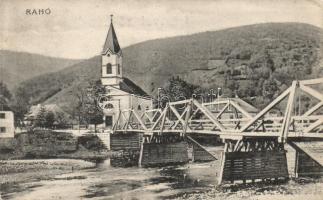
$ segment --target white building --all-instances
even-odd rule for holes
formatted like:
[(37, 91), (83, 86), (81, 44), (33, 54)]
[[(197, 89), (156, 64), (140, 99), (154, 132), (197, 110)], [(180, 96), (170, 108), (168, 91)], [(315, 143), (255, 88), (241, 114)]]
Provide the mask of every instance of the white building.
[(13, 138), (14, 136), (15, 131), (14, 122), (14, 113), (12, 111), (6, 110), (0, 110), (0, 138)]
[(111, 128), (115, 122), (117, 120), (121, 110), (130, 109), (134, 109), (139, 113), (147, 109), (152, 109), (152, 99), (138, 86), (130, 80), (124, 77), (123, 76), (122, 53), (114, 28), (113, 24), (111, 19), (109, 30), (104, 45), (101, 55), (102, 59), (101, 72), (101, 82), (105, 89), (105, 94), (99, 101), (100, 105), (103, 109), (105, 117), (104, 118), (106, 128)]

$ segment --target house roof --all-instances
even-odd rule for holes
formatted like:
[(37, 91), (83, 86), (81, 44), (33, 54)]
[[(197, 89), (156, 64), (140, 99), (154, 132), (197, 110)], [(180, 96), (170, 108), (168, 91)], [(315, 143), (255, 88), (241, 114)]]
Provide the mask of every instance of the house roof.
[(116, 35), (112, 21), (111, 21), (109, 29), (104, 45), (102, 52), (102, 54), (106, 54), (109, 51), (114, 54), (118, 54), (121, 53), (121, 49)]
[(229, 100), (232, 100), (237, 103), (237, 104), (248, 112), (254, 113), (258, 112), (258, 109), (245, 101), (239, 98), (233, 98)]
[(50, 111), (54, 113), (54, 114), (57, 113), (62, 113), (66, 114), (67, 113), (60, 108), (60, 107), (55, 104), (51, 104), (43, 105), (38, 104), (38, 105), (31, 106), (29, 112), (26, 116), (27, 117), (36, 117), (40, 110), (42, 106), (44, 107), (46, 111)]
[(122, 81), (119, 84), (119, 89), (130, 94), (132, 94), (140, 96), (148, 96), (148, 94), (137, 85), (134, 83), (129, 79), (124, 77)]
[(220, 98), (215, 100), (217, 101), (221, 101), (225, 100), (224, 101), (228, 100), (235, 103), (247, 112), (250, 113), (257, 113), (259, 110), (255, 107), (252, 105), (241, 99), (236, 97), (237, 98)]
[(209, 61), (208, 59), (208, 64), (207, 64), (209, 68), (216, 68), (224, 66), (226, 64), (225, 61), (226, 60), (220, 59), (210, 59)]

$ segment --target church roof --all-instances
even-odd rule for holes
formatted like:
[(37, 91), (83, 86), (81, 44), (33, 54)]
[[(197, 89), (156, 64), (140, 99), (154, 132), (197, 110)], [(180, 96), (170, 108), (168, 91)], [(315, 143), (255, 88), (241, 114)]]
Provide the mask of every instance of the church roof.
[(123, 78), (123, 79), (120, 83), (119, 85), (121, 90), (128, 93), (141, 96), (148, 96), (148, 94), (144, 91), (137, 85), (127, 78)]
[(114, 28), (112, 21), (111, 21), (109, 29), (104, 46), (102, 52), (102, 54), (106, 54), (107, 52), (108, 51), (112, 51), (110, 52), (116, 54), (121, 53), (121, 49), (119, 44), (118, 41)]
[(120, 81), (119, 86), (118, 88), (114, 86), (110, 86), (112, 87), (127, 93), (136, 95), (138, 96), (149, 97), (149, 95), (137, 85), (130, 80), (130, 79), (123, 77), (122, 81)]

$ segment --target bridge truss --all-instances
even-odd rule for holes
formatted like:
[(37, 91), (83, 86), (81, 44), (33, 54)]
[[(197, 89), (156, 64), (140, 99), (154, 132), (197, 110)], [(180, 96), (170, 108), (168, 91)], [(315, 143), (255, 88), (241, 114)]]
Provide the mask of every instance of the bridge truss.
[(306, 137), (313, 138), (323, 138), (323, 101), (322, 88), (323, 78), (299, 81), (293, 81), (291, 86), (278, 96), (262, 110), (257, 113), (250, 113), (238, 102), (233, 99), (221, 99), (206, 103), (201, 103), (195, 99), (191, 99), (180, 101), (170, 102), (162, 109), (155, 109), (139, 112), (133, 109), (125, 110), (120, 111), (118, 118), (112, 129), (114, 133), (123, 132), (140, 132), (146, 135), (161, 134), (164, 132), (170, 133), (193, 134), (213, 134), (218, 135), (224, 139), (241, 140), (244, 138), (251, 138), (270, 137), (279, 138), (279, 142), (286, 142), (287, 138), (302, 138)]

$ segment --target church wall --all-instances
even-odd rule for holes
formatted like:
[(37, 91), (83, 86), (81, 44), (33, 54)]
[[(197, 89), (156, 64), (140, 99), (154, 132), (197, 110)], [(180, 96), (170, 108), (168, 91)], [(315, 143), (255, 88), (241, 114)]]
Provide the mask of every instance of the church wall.
[(115, 85), (120, 84), (118, 83), (122, 80), (121, 79), (116, 77), (117, 78), (106, 78), (108, 77), (104, 78), (105, 77), (101, 78), (101, 81), (103, 85)]
[(152, 109), (152, 101), (151, 99), (147, 99), (139, 96), (132, 95), (131, 100), (131, 107), (133, 108), (140, 113), (148, 109)]

